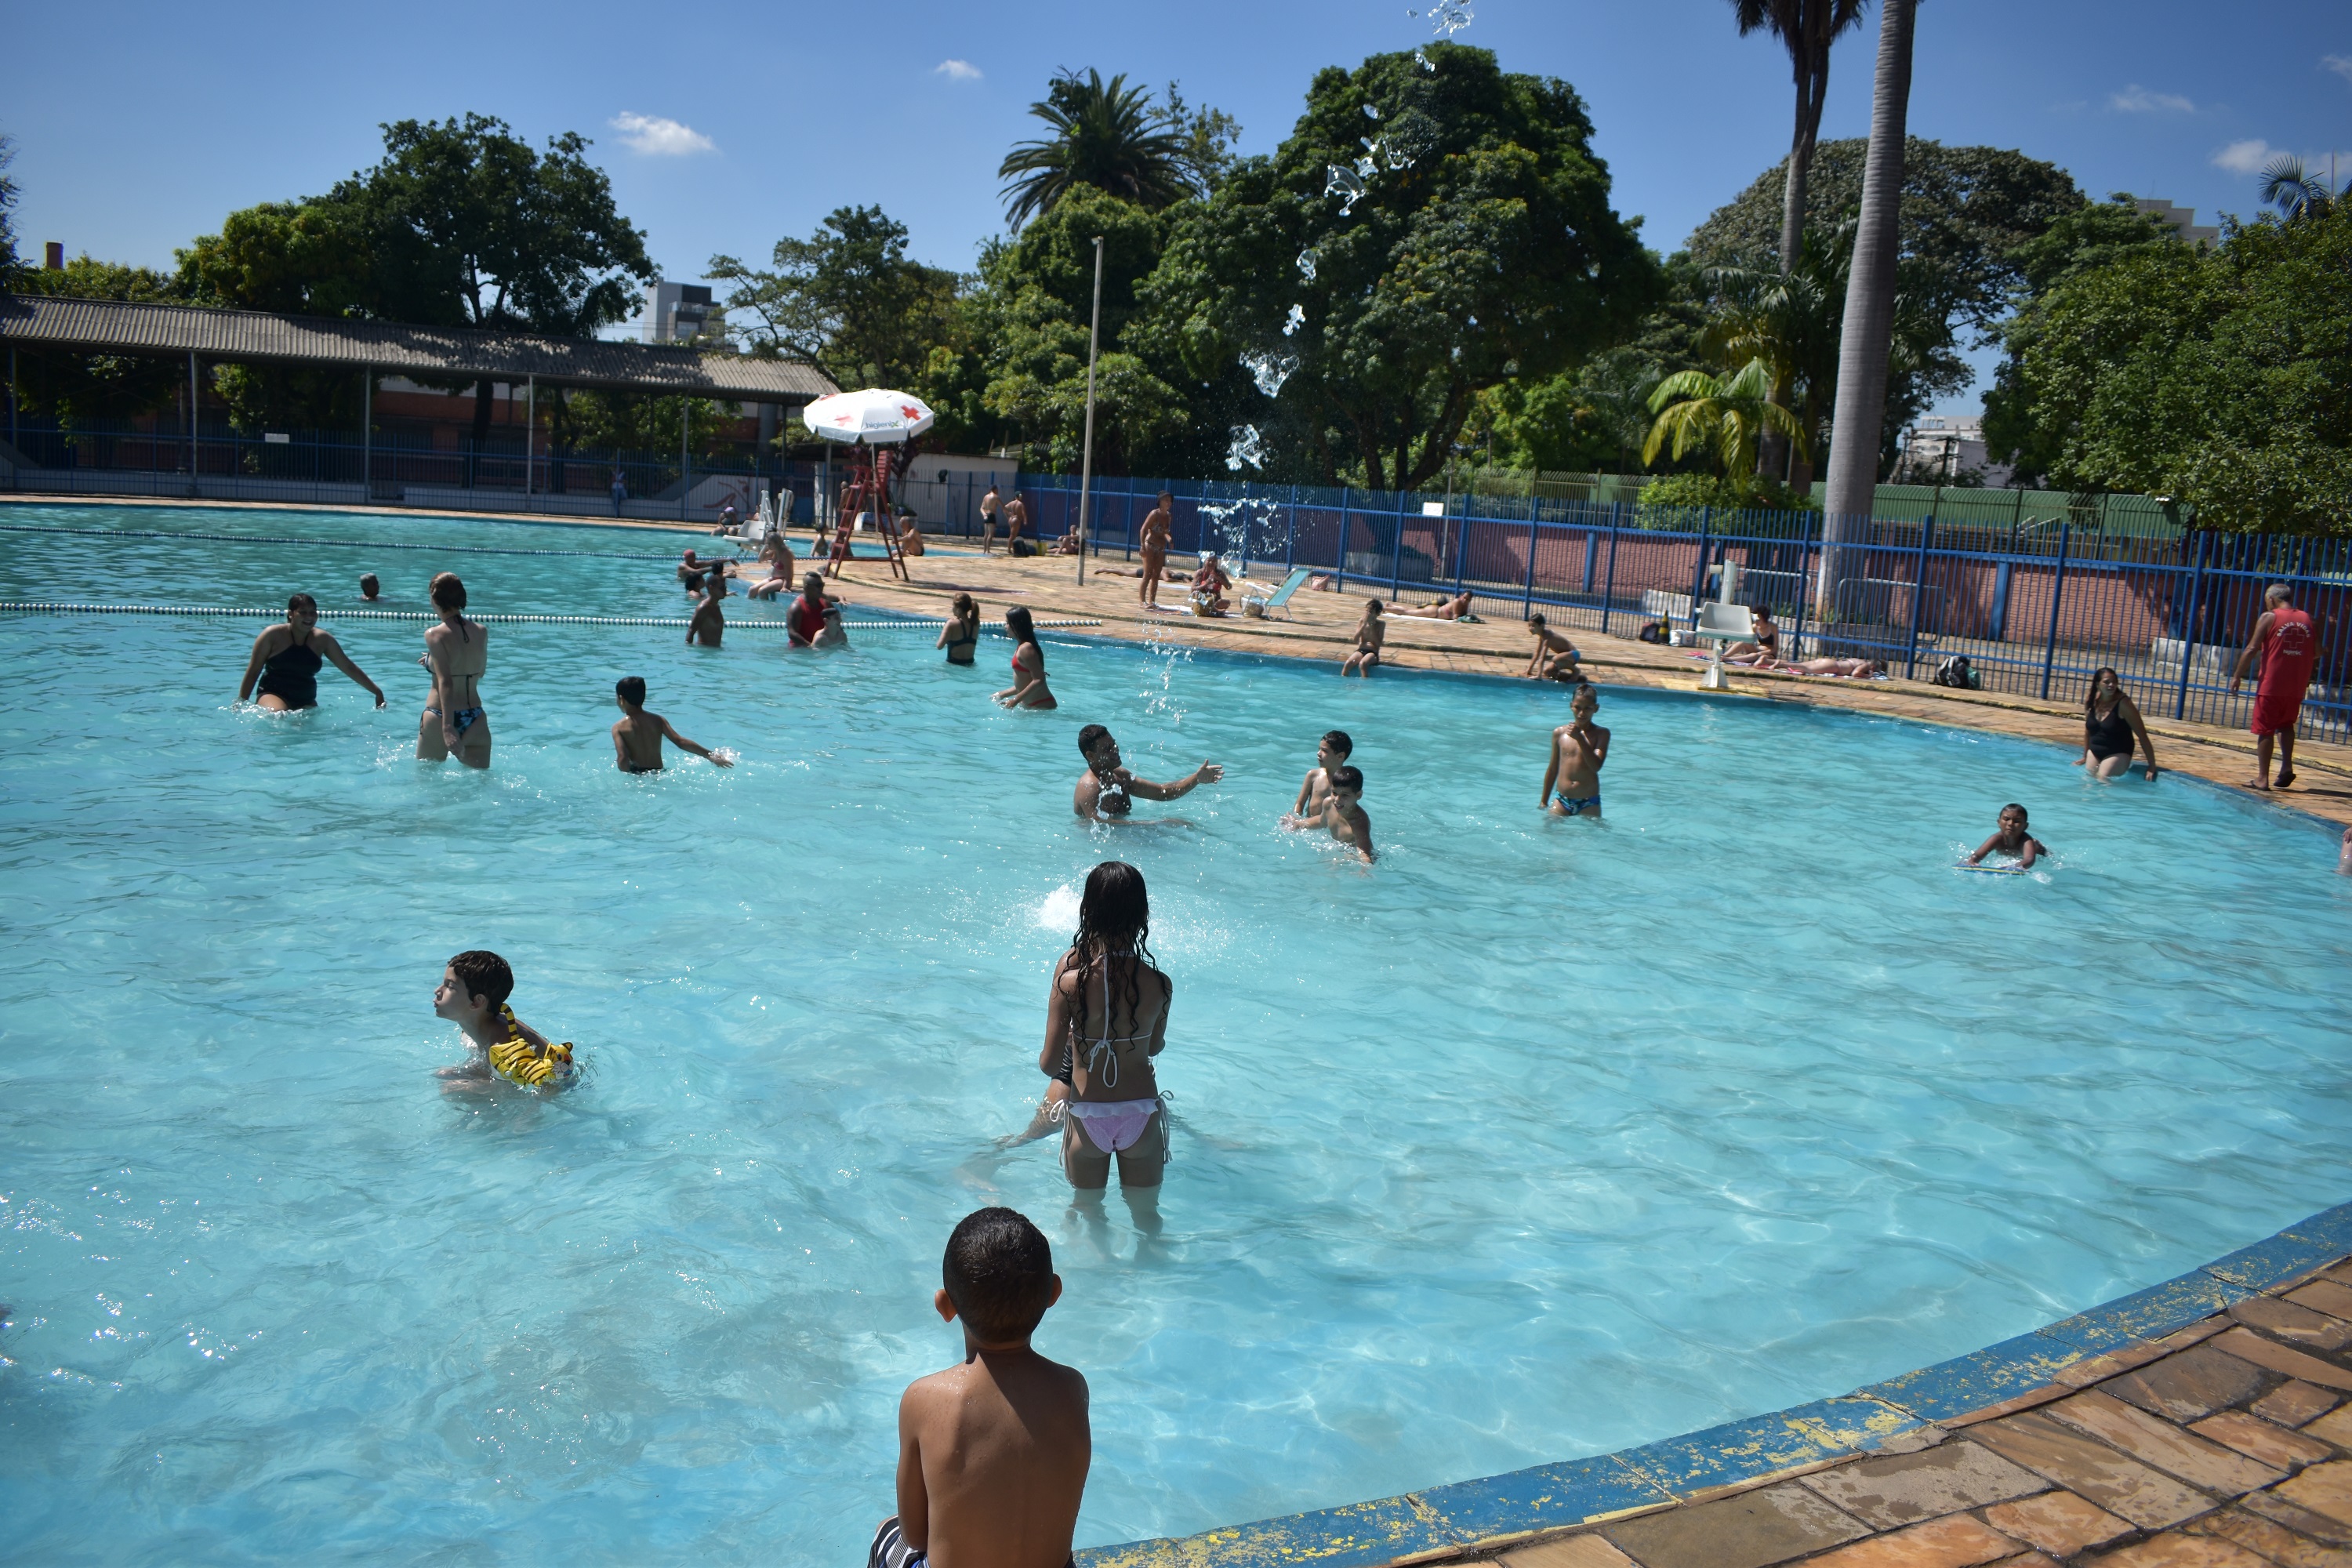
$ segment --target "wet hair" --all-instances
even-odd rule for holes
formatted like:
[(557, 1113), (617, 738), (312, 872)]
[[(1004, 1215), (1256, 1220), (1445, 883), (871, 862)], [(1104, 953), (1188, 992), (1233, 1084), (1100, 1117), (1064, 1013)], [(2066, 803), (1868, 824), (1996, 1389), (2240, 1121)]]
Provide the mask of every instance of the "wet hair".
[(2122, 693), (2119, 673), (2112, 667), (2102, 666), (2094, 671), (2087, 689), (2084, 702), (2084, 711), (2086, 720), (2095, 717), (2095, 705), (2100, 684), (2100, 678), (2104, 676), (2116, 678), (2119, 698)]
[(1351, 765), (1343, 765), (1331, 771), (1330, 781), (1335, 790), (1344, 790), (1360, 795), (1364, 786), (1363, 774), (1360, 769)]
[(1013, 605), (1005, 610), (1004, 620), (1006, 628), (1013, 636), (1017, 644), (1027, 644), (1036, 642), (1032, 614), (1026, 606)]
[(467, 594), (463, 583), (455, 574), (444, 572), (432, 578), (428, 595), (433, 602), (439, 608), (462, 611), (467, 606)]
[(951, 606), (958, 616), (971, 617), (976, 624), (979, 615), (977, 603), (969, 593), (959, 593), (951, 602)]
[[(1111, 861), (1099, 864), (1089, 873), (1081, 900), (1079, 922), (1069, 950), (1076, 961), (1074, 967), (1082, 978), (1097, 958), (1107, 960), (1113, 952), (1131, 953), (1137, 962), (1129, 965), (1124, 987), (1130, 1029), (1139, 1010), (1141, 967), (1153, 963), (1148, 948), (1150, 913), (1147, 889), (1141, 871), (1126, 862)], [(1083, 984), (1077, 1006), (1070, 1012), (1074, 1047), (1083, 1005)], [(1105, 1018), (1107, 1033), (1112, 1020)]]
[(1025, 1216), (1008, 1207), (988, 1207), (967, 1215), (953, 1230), (942, 1256), (942, 1286), (973, 1336), (982, 1342), (1000, 1343), (1026, 1338), (1036, 1327), (1051, 1301), (1054, 1274), (1050, 1243)]
[(297, 610), (317, 615), (317, 604), (312, 595), (303, 592), (297, 592), (290, 595), (286, 606), (289, 615)]
[(1343, 758), (1352, 754), (1352, 741), (1346, 731), (1335, 729), (1325, 733), (1321, 739), (1323, 742), (1329, 745)]
[(469, 1000), (475, 996), (486, 996), (491, 1008), (496, 1009), (507, 1001), (514, 989), (514, 977), (509, 963), (499, 955), (486, 950), (469, 950), (455, 955), (446, 966), (464, 989)]
[(380, 590), (380, 581), (374, 573), (362, 574), (359, 581), (359, 584), (363, 595), (369, 597), (374, 597)]
[(631, 676), (620, 679), (616, 683), (615, 691), (619, 698), (632, 706), (643, 707), (647, 694), (646, 685), (642, 677)]
[(1597, 705), (1598, 691), (1590, 681), (1580, 681), (1571, 699), (1572, 702), (1590, 695)]
[(1091, 753), (1099, 742), (1110, 738), (1110, 733), (1106, 727), (1098, 723), (1091, 723), (1082, 728), (1077, 736), (1077, 744), (1082, 755), (1091, 761)]
[(2021, 804), (2012, 802), (2005, 805), (2000, 809), (2000, 816), (2004, 816), (2013, 810), (2020, 816), (2021, 826), (2027, 826), (2029, 820), (2026, 808)]

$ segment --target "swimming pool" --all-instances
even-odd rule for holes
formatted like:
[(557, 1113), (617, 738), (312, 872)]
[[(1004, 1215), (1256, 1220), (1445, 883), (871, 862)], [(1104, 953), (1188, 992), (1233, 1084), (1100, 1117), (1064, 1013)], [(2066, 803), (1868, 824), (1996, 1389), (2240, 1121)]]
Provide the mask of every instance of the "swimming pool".
[[(484, 689), (499, 733), (488, 775), (414, 763), (420, 626), (359, 622), (338, 634), (394, 700), (383, 713), (330, 669), (318, 711), (268, 719), (230, 704), (256, 622), (39, 616), (0, 619), (9, 671), (1, 754), (0, 1184), (13, 1326), (0, 1335), (0, 1496), (15, 1555), (45, 1562), (487, 1558), (853, 1560), (889, 1502), (896, 1394), (957, 1352), (928, 1305), (946, 1231), (973, 1205), (1010, 1202), (1045, 1227), (1068, 1289), (1038, 1341), (1093, 1382), (1097, 1450), (1079, 1543), (1181, 1532), (1595, 1452), (1843, 1390), (2021, 1331), (2269, 1234), (2347, 1189), (2338, 978), (2352, 947), (2352, 895), (2315, 829), (2181, 780), (2086, 786), (2051, 748), (1853, 716), (1611, 691), (1607, 823), (1548, 821), (1533, 809), (1559, 691), (1396, 671), (1343, 685), (1326, 668), (1050, 640), (1056, 714), (999, 712), (1006, 645), (950, 671), (921, 634), (869, 634), (835, 657), (746, 635), (713, 653), (664, 629), (501, 626)], [(405, 608), (443, 565), (467, 575), (476, 610), (683, 615), (661, 553), (689, 537), (370, 517), (79, 507), (0, 511), (0, 521), (588, 550), (591, 556), (489, 556), (8, 533), (0, 598), (348, 605), (365, 569)], [(1087, 868), (1116, 854), (1151, 879), (1155, 948), (1178, 986), (1163, 1074), (1181, 1117), (1159, 1237), (1073, 1215), (1048, 1145), (994, 1152), (1035, 1101), (1044, 984)], [(449, 1104), (426, 1075), (458, 1054), (428, 996), (448, 954), (483, 944), (516, 961), (521, 1016), (581, 1044), (590, 1079), (558, 1101)], [(1087, 829), (1067, 813), (1078, 726), (1098, 719), (1152, 777), (1214, 757), (1232, 772), (1148, 827)], [(1271, 826), (1328, 727), (1354, 732), (1383, 861), (1370, 871)], [(682, 731), (743, 761), (623, 778), (605, 742), (613, 679), (631, 672)], [(1958, 877), (1947, 868), (2016, 798), (2061, 862), (2045, 879)]]

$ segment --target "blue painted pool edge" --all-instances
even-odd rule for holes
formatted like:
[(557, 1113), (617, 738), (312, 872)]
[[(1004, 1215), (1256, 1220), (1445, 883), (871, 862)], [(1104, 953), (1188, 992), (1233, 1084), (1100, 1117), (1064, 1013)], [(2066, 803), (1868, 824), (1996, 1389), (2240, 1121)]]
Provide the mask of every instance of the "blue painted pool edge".
[(1977, 1352), (1831, 1398), (1601, 1456), (1418, 1490), (1400, 1496), (1216, 1530), (1181, 1539), (1157, 1539), (1078, 1552), (1078, 1568), (1365, 1568), (1465, 1555), (1704, 1497), (1710, 1493), (1867, 1452), (1935, 1424), (1954, 1422), (2049, 1388), (2068, 1367), (2186, 1329), (2243, 1299), (2299, 1279), (2352, 1254), (2352, 1203), (2326, 1210), (2180, 1276)]

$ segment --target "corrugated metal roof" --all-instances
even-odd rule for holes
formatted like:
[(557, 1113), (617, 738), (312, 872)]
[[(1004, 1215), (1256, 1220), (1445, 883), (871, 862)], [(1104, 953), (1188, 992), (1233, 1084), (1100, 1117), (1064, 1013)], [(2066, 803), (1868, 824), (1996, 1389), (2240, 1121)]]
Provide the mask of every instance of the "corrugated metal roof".
[(698, 353), (690, 347), (623, 342), (91, 299), (0, 294), (0, 342), (114, 353), (194, 353), (207, 359), (333, 364), (418, 375), (482, 376), (517, 383), (530, 375), (550, 383), (671, 392), (748, 401), (801, 402), (839, 390), (813, 366), (792, 362)]

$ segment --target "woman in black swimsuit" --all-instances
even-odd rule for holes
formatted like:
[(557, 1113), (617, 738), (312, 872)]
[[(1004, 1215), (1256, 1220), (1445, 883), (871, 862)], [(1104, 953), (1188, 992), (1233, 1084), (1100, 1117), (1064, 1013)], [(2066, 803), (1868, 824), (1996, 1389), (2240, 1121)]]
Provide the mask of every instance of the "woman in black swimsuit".
[(241, 703), (252, 696), (258, 682), (258, 707), (268, 711), (285, 711), (317, 707), (317, 673), (328, 660), (374, 696), (376, 708), (385, 707), (385, 695), (341, 649), (331, 633), (318, 628), (316, 601), (305, 592), (289, 595), (286, 622), (268, 627), (257, 638), (236, 697)]
[(947, 620), (935, 646), (945, 649), (949, 664), (969, 667), (974, 665), (977, 633), (980, 619), (976, 603), (968, 593), (959, 593), (952, 601), (950, 616)]
[(2158, 775), (2152, 743), (2137, 706), (2121, 687), (2117, 671), (2104, 666), (2095, 672), (2085, 704), (2085, 751), (2075, 765), (2087, 766), (2097, 778), (2109, 779), (2129, 772), (2136, 742), (2145, 759), (2145, 777), (2151, 782)]

